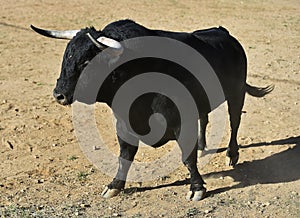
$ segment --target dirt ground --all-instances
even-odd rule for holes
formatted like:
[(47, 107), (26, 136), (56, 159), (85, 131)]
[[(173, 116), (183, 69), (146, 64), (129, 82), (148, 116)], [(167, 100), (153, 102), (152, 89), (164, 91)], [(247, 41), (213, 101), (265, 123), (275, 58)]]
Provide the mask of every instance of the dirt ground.
[[(136, 217), (300, 217), (300, 44), (300, 1), (294, 0), (204, 1), (189, 0), (183, 1), (172, 0), (152, 1), (141, 0), (131, 1), (100, 0), (82, 1), (12, 0), (1, 2), (0, 27), (0, 164), (0, 217), (9, 217)], [(178, 31), (189, 31), (223, 25), (241, 42), (248, 56), (248, 83), (259, 86), (274, 84), (275, 88), (271, 94), (259, 99), (247, 95), (238, 139), (241, 146), (239, 163), (234, 169), (225, 165), (225, 149), (229, 136), (229, 128), (220, 149), (205, 167), (199, 169), (207, 184), (208, 193), (206, 198), (199, 202), (189, 202), (184, 198), (189, 188), (187, 169), (182, 166), (169, 175), (141, 185), (137, 183), (128, 183), (125, 190), (117, 197), (107, 200), (100, 197), (104, 186), (113, 179), (95, 168), (86, 158), (81, 151), (74, 131), (71, 108), (58, 105), (52, 97), (52, 91), (60, 72), (62, 57), (67, 41), (50, 39), (38, 35), (29, 29), (30, 24), (51, 29), (77, 29), (92, 25), (100, 29), (110, 22), (125, 18), (129, 18), (150, 28)], [(99, 128), (105, 136), (108, 145), (117, 148), (117, 144), (110, 117), (111, 111), (103, 105), (97, 105), (97, 120)], [(148, 148), (146, 157), (157, 157), (163, 150)], [(142, 161), (143, 155), (139, 154), (137, 159)]]

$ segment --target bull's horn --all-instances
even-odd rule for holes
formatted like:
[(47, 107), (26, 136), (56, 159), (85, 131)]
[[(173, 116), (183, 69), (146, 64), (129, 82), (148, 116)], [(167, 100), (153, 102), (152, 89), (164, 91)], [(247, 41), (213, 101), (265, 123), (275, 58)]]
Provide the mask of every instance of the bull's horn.
[(105, 46), (100, 44), (97, 40), (90, 35), (90, 33), (85, 34), (89, 37), (89, 38), (95, 45), (97, 47), (102, 50), (106, 48)]
[(90, 33), (87, 33), (87, 35), (90, 39), (98, 48), (102, 50), (108, 47), (112, 48), (114, 52), (116, 55), (120, 55), (123, 51), (123, 47), (120, 42), (117, 41), (113, 39), (106, 37), (102, 36), (96, 39), (91, 36)]
[(36, 27), (32, 25), (31, 24), (31, 28), (36, 32), (44, 36), (53, 38), (64, 39), (69, 39), (69, 40), (73, 38), (80, 30), (68, 30), (64, 31), (50, 30), (44, 30)]

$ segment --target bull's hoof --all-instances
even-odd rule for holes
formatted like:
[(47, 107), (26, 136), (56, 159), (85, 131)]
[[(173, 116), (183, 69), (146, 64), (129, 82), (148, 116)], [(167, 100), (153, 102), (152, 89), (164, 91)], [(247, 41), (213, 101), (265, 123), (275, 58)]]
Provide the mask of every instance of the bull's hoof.
[(106, 186), (104, 190), (101, 194), (101, 196), (104, 198), (111, 198), (118, 195), (121, 191), (122, 190), (116, 189), (110, 189), (107, 187)]
[(190, 200), (195, 201), (199, 201), (205, 197), (206, 192), (206, 188), (202, 188), (201, 190), (197, 191), (189, 191), (186, 196), (186, 199), (190, 201)]
[(239, 158), (239, 154), (235, 155), (237, 156), (231, 157), (226, 156), (226, 165), (229, 166), (235, 167), (235, 166), (237, 163)]
[(207, 146), (205, 145), (207, 144), (199, 143), (198, 146), (198, 150), (202, 150), (201, 151), (205, 150)]

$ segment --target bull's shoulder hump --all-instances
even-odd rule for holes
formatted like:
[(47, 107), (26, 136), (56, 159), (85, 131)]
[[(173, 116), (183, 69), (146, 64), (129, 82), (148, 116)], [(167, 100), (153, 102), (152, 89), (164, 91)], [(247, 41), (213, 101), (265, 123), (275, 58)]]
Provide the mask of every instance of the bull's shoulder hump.
[(135, 37), (142, 36), (150, 35), (151, 31), (147, 28), (131, 20), (127, 19), (125, 20), (121, 20), (111, 23), (104, 27), (102, 31), (106, 36), (120, 41)]
[(229, 33), (229, 32), (226, 28), (219, 26), (221, 27), (215, 27), (207, 29), (199, 30), (197, 30), (191, 33), (192, 36), (205, 43), (212, 44), (220, 43), (224, 42), (228, 42), (232, 41), (233, 38), (232, 37)]
[(229, 34), (229, 32), (225, 27), (221, 26), (220, 25), (218, 29), (228, 34)]
[(219, 27), (215, 27), (207, 29), (199, 30), (195, 30), (197, 31), (192, 32), (192, 36), (193, 35), (199, 38), (212, 37), (219, 37), (223, 36), (225, 37), (229, 35), (229, 31), (225, 28), (221, 26)]

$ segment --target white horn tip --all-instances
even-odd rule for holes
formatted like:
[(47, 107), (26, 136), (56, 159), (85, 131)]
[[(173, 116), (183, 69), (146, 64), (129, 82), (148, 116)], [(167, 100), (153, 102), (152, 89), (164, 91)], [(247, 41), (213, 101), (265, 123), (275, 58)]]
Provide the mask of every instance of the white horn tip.
[(122, 44), (121, 46), (120, 42), (116, 41), (116, 40), (105, 37), (100, 37), (96, 40), (102, 44), (112, 48), (118, 49), (122, 49)]

